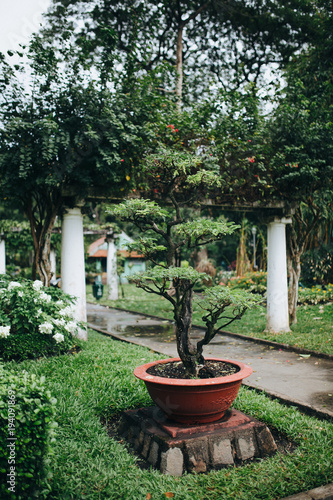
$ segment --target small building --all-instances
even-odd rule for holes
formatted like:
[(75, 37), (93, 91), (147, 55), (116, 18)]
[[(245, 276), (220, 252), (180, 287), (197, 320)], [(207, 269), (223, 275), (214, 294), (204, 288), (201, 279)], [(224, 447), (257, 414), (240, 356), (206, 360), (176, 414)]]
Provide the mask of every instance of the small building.
[[(146, 263), (143, 256), (134, 251), (129, 252), (127, 246), (129, 243), (133, 243), (134, 240), (127, 235), (122, 231), (118, 236), (115, 242), (117, 250), (117, 256), (124, 258), (124, 270), (120, 276), (121, 283), (127, 283), (127, 278), (128, 276), (137, 272), (144, 272), (146, 269)], [(108, 246), (105, 235), (95, 241), (89, 246), (88, 250), (87, 263), (94, 263), (94, 269), (91, 274), (93, 278), (98, 274), (102, 276), (102, 281), (105, 285), (106, 283), (107, 250)]]

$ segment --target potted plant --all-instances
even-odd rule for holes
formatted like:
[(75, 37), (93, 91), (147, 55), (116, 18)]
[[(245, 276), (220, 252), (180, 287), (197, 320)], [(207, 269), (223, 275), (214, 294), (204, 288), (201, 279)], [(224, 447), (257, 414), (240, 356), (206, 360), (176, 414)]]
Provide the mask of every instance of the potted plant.
[[(149, 195), (149, 199), (132, 198), (107, 210), (118, 219), (132, 223), (142, 231), (143, 236), (130, 247), (143, 255), (153, 264), (146, 272), (133, 275), (129, 279), (148, 293), (157, 294), (171, 303), (173, 309), (179, 358), (159, 361), (138, 367), (134, 372), (136, 376), (144, 381), (153, 400), (171, 419), (185, 423), (210, 422), (221, 418), (236, 396), (242, 380), (253, 372), (250, 367), (235, 361), (203, 358), (203, 349), (220, 331), (232, 322), (241, 318), (248, 308), (258, 303), (258, 299), (248, 291), (230, 289), (221, 285), (211, 286), (211, 277), (187, 265), (182, 265), (182, 256), (210, 243), (222, 239), (240, 227), (222, 218), (215, 220), (199, 216), (202, 200), (216, 195), (221, 186), (221, 180), (218, 171), (211, 158), (187, 153), (163, 151), (159, 154), (148, 157), (145, 164), (146, 184), (144, 193)], [(191, 339), (193, 300), (197, 303), (206, 327), (203, 337), (195, 344)], [(194, 294), (193, 288), (200, 283), (203, 290), (200, 294)]]

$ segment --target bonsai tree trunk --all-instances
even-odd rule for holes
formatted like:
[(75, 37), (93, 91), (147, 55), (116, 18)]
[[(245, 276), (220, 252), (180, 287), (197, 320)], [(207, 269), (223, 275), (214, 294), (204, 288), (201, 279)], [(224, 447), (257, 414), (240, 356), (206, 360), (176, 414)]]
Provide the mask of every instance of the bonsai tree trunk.
[(176, 294), (183, 293), (179, 306), (175, 311), (176, 332), (177, 346), (177, 350), (180, 357), (186, 370), (190, 376), (197, 376), (197, 350), (190, 340), (190, 333), (192, 325), (193, 305), (192, 307), (193, 299), (193, 289), (189, 280), (184, 280), (180, 287), (176, 287)]

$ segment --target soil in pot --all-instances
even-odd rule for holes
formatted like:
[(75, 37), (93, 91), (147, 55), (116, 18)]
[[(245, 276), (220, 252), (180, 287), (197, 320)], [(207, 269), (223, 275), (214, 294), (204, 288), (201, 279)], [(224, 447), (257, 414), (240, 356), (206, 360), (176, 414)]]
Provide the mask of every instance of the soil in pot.
[[(232, 375), (236, 373), (240, 370), (238, 366), (221, 361), (211, 360), (206, 360), (204, 365), (200, 368), (197, 379), (203, 379), (221, 377)], [(161, 377), (177, 379), (189, 379), (186, 373), (186, 371), (181, 361), (172, 362), (155, 365), (146, 370), (148, 374)]]

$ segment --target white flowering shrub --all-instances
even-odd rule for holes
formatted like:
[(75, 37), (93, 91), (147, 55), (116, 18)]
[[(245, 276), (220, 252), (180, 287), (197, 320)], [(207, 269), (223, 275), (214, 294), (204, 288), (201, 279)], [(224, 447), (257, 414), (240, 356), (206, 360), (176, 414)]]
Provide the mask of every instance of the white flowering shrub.
[(22, 280), (14, 281), (6, 275), (0, 275), (0, 357), (4, 360), (20, 360), (64, 353), (78, 345), (78, 340), (76, 336), (81, 325), (73, 318), (74, 310), (73, 299), (58, 288), (50, 288), (44, 287), (41, 281)]

